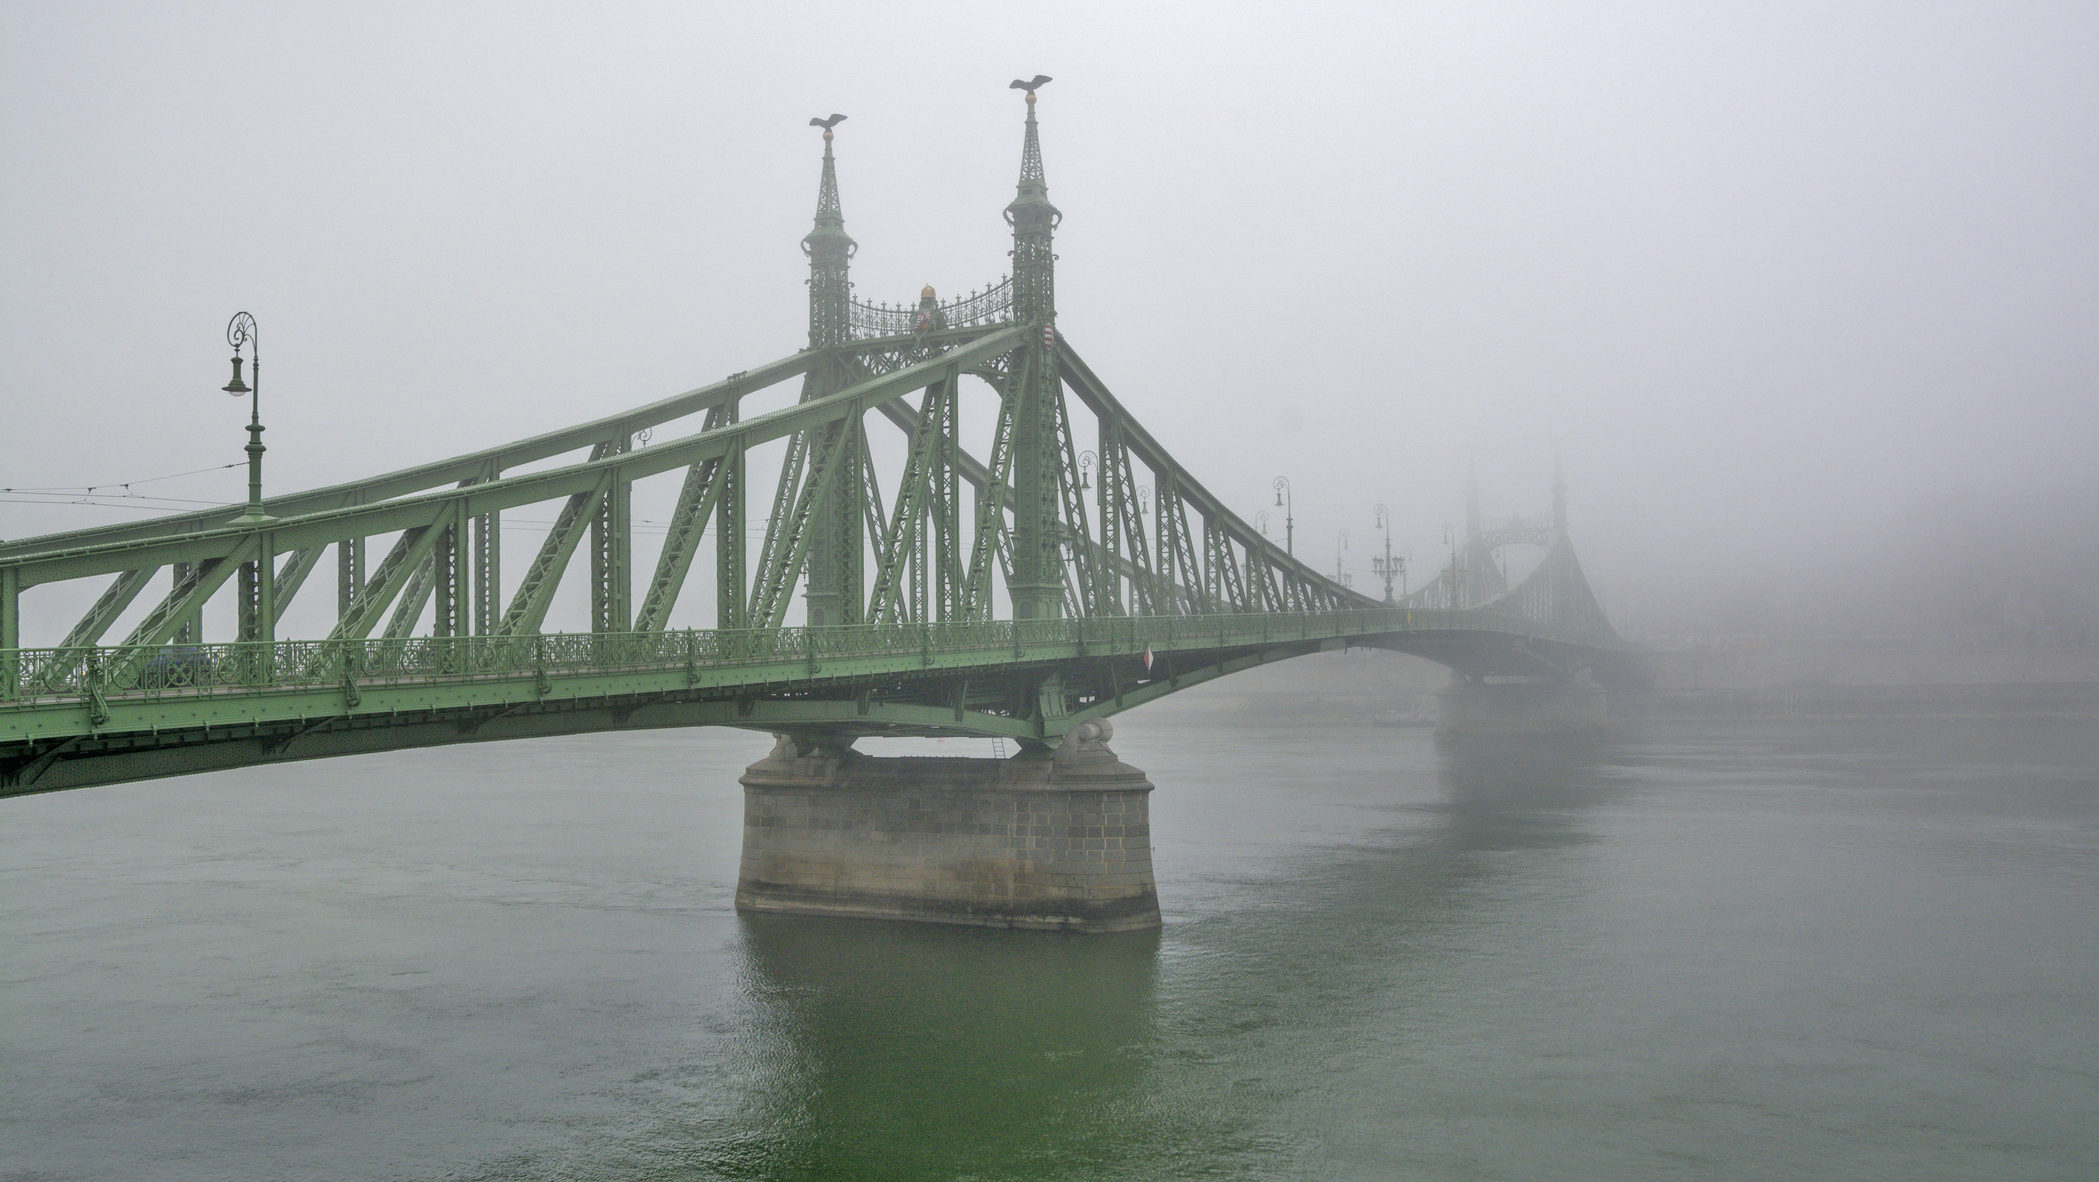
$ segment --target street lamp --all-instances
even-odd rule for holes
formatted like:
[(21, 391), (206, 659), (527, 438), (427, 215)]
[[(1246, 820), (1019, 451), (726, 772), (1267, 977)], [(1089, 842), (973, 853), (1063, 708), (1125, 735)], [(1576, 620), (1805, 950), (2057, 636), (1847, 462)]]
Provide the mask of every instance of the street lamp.
[(1269, 520), (1267, 510), (1258, 510), (1255, 516), (1257, 528), (1264, 537), (1268, 536)]
[[(232, 378), (223, 390), (231, 396), (249, 395), (251, 399), (251, 421), (248, 427), (249, 441), (245, 449), (248, 456), (249, 478), (248, 503), (244, 520), (260, 520), (266, 517), (262, 510), (261, 474), (262, 458), (266, 450), (261, 440), (264, 428), (259, 419), (259, 338), (256, 320), (244, 310), (230, 320), (226, 332), (227, 343), (235, 349), (232, 358)], [(253, 384), (242, 381), (243, 347), (252, 348), (254, 356), (252, 370)]]
[(1374, 571), (1383, 578), (1385, 587), (1385, 601), (1389, 604), (1394, 602), (1393, 583), (1403, 568), (1403, 563), (1395, 559), (1392, 553), (1389, 510), (1381, 502), (1374, 507), (1374, 526), (1383, 529), (1383, 559), (1373, 556), (1372, 563)]
[(1098, 461), (1095, 452), (1089, 449), (1081, 452), (1078, 459), (1078, 463), (1081, 471), (1081, 480), (1080, 491), (1091, 490), (1090, 474)]
[(1272, 483), (1277, 495), (1275, 505), (1286, 509), (1286, 553), (1294, 559), (1294, 493), (1287, 477), (1279, 476)]

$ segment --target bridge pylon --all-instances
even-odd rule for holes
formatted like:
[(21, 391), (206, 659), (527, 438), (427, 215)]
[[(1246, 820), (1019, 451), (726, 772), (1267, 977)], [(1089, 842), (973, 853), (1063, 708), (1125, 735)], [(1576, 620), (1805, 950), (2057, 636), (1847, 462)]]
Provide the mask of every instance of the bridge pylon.
[(1063, 615), (1064, 589), (1061, 529), (1059, 425), (1063, 418), (1063, 391), (1055, 360), (1055, 296), (1053, 235), (1062, 215), (1049, 199), (1036, 118), (1037, 88), (1049, 79), (1039, 77), (1033, 84), (1024, 84), (1026, 112), (1022, 158), (1015, 199), (1004, 210), (1013, 234), (1012, 250), (1014, 317), (1027, 332), (1009, 373), (1005, 395), (1013, 404), (1014, 551), (1010, 592), (1016, 620), (1047, 619)]
[[(850, 416), (791, 442), (779, 486), (782, 498), (798, 477), (807, 484), (802, 494), (813, 502), (805, 581), (806, 618), (812, 627), (860, 623), (865, 536), (862, 527), (866, 448), (860, 416)], [(842, 349), (850, 339), (851, 284), (848, 269), (858, 246), (845, 230), (833, 151), (834, 127), (844, 117), (833, 115), (830, 120), (811, 120), (822, 128), (823, 154), (818, 200), (812, 231), (801, 242), (809, 263), (809, 338), (813, 362), (804, 382), (802, 402), (825, 398), (852, 384)], [(776, 502), (775, 520), (795, 506)]]

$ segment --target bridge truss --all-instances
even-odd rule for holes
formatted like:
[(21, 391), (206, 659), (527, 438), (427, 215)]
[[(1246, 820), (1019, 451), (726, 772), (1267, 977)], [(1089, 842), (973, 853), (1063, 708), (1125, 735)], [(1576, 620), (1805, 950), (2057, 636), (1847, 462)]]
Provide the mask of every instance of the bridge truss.
[[(803, 243), (811, 267), (809, 345), (793, 355), (669, 398), (580, 425), (355, 482), (266, 500), (259, 516), (231, 507), (0, 544), (0, 795), (258, 763), (443, 743), (629, 727), (723, 724), (794, 733), (815, 744), (873, 734), (979, 734), (1050, 744), (1076, 724), (1260, 662), (1351, 644), (1402, 648), (1478, 673), (1564, 671), (1627, 659), (1557, 527), (1539, 569), (1516, 588), (1382, 604), (1318, 574), (1229, 511), (1140, 424), (1055, 327), (1052, 233), (1062, 215), (1049, 203), (1031, 91), (1017, 196), (1005, 213), (1014, 233), (1013, 275), (961, 298), (884, 306), (855, 300), (828, 126), (814, 227)], [(36, 586), (106, 578), (102, 593), (54, 646), (21, 646), (22, 595)], [(679, 483), (654, 560), (636, 550), (635, 484), (659, 476)], [(321, 595), (331, 566), (336, 587), (325, 636), (280, 635), (292, 605)], [(589, 631), (547, 633), (557, 590), (587, 578)], [(537, 511), (544, 534), (525, 554), (509, 554), (504, 520)], [(205, 607), (232, 597), (233, 636), (207, 642)]]

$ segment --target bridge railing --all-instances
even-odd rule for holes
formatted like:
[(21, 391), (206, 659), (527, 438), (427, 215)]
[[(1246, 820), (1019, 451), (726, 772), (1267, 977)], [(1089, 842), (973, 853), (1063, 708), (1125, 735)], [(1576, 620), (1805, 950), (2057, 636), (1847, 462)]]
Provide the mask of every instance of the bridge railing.
[(1009, 661), (1062, 659), (1074, 655), (1199, 650), (1306, 639), (1465, 629), (1582, 642), (1518, 617), (1477, 610), (1378, 608), (1287, 614), (1115, 616), (1042, 620), (883, 624), (765, 629), (241, 642), (191, 645), (0, 649), (0, 710), (55, 701), (98, 701), (114, 696), (151, 698), (339, 686), (350, 687), (445, 680), (558, 676), (629, 671), (693, 670), (805, 661), (814, 670), (842, 658), (976, 654)]
[(930, 311), (919, 304), (881, 304), (852, 300), (849, 306), (849, 331), (854, 338), (894, 336), (943, 328), (954, 328), (1006, 322), (1013, 320), (1013, 287), (1010, 275), (981, 291), (975, 291), (937, 303)]

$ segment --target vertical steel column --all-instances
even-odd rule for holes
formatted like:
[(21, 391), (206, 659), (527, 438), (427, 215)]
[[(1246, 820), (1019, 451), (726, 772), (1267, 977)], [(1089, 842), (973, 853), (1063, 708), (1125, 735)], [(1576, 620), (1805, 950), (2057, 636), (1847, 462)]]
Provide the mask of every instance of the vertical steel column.
[(366, 558), (367, 538), (346, 538), (337, 543), (338, 567), (338, 621), (345, 619), (352, 614), (363, 594), (366, 572)]
[[(914, 513), (914, 520), (905, 527), (912, 531), (912, 549), (910, 555), (908, 576), (910, 585), (909, 608), (911, 623), (924, 624), (929, 619), (928, 576), (930, 497), (919, 501)], [(929, 458), (930, 466), (937, 467), (937, 461)], [(927, 472), (925, 477), (930, 479), (935, 473)]]
[(484, 636), (492, 634), (502, 615), (500, 560), (500, 513), (493, 510), (473, 517), (473, 633)]
[(864, 413), (856, 407), (841, 429), (847, 435), (840, 459), (843, 465), (832, 485), (832, 511), (834, 515), (836, 543), (836, 585), (841, 624), (863, 623), (866, 588), (866, 546), (867, 446)]
[(256, 639), (256, 599), (258, 592), (257, 567), (253, 560), (239, 564), (236, 577), (237, 615), (236, 640), (244, 642)]
[[(806, 556), (805, 592), (810, 626), (824, 626), (859, 623), (864, 611), (865, 477), (861, 461), (864, 453), (864, 419), (855, 409), (843, 421), (817, 430), (812, 455), (833, 457), (834, 472), (812, 467), (810, 478), (823, 480), (822, 496), (809, 522), (810, 538)], [(827, 391), (842, 388), (842, 378), (835, 374), (823, 385)]]
[(934, 494), (933, 515), (936, 590), (934, 611), (940, 623), (960, 619), (963, 613), (963, 590), (966, 580), (960, 558), (961, 523), (959, 498), (958, 455), (959, 375), (950, 383), (939, 407), (941, 418), (935, 450), (935, 468), (930, 478)]
[(433, 527), (440, 531), (433, 552), (433, 588), (435, 601), (432, 634), (435, 638), (448, 639), (460, 633), (460, 617), (464, 599), (461, 576), (464, 563), (464, 504), (457, 509), (449, 511), (440, 525)]
[(275, 640), (276, 604), (276, 574), (274, 532), (264, 532), (257, 538), (258, 554), (257, 568), (256, 623), (254, 639), (268, 643)]
[[(631, 628), (631, 481), (622, 473), (614, 472), (608, 493), (601, 502), (592, 525), (593, 632), (626, 632)], [(611, 450), (614, 455), (627, 451), (628, 440), (623, 438)]]
[[(201, 606), (182, 618), (177, 625), (172, 636), (173, 643), (180, 645), (194, 645), (202, 642)], [(194, 568), (190, 563), (178, 562), (171, 565), (172, 576), (171, 591), (178, 593), (193, 576)]]
[(1204, 589), (1213, 611), (1232, 612), (1233, 608), (1224, 591), (1223, 571), (1231, 564), (1219, 555), (1223, 536), (1217, 523), (1206, 516), (1203, 523), (1204, 531)]
[(0, 698), (15, 698), (19, 674), (20, 623), (19, 617), (20, 575), (19, 568), (12, 566), (0, 567)]
[(1163, 614), (1180, 614), (1181, 599), (1177, 589), (1179, 578), (1171, 503), (1174, 495), (1171, 469), (1163, 469), (1155, 473), (1154, 537), (1159, 554), (1160, 583), (1155, 599)]
[(273, 534), (259, 531), (252, 539), (255, 557), (238, 567), (239, 625), (238, 640), (256, 645), (244, 654), (247, 682), (259, 685), (268, 684), (273, 674), (273, 649), (262, 647), (274, 640), (275, 611)]
[(1122, 452), (1119, 426), (1108, 416), (1100, 418), (1098, 443), (1100, 462), (1099, 497), (1103, 556), (1096, 573), (1097, 591), (1096, 612), (1104, 616), (1123, 615), (1123, 606), (1120, 568), (1124, 557), (1122, 538), (1123, 502), (1126, 492), (1122, 483), (1123, 466), (1118, 462)]
[(241, 564), (238, 571), (239, 619), (238, 640), (252, 642), (269, 641), (274, 637), (275, 609), (274, 535), (269, 532), (258, 532), (250, 543), (255, 549), (255, 557)]
[[(722, 459), (719, 476), (720, 488), (715, 512), (717, 600), (716, 627), (720, 629), (740, 629), (747, 626), (744, 520), (745, 514), (745, 451), (741, 435), (730, 441), (729, 449)], [(737, 405), (731, 402), (727, 422), (737, 422)]]

